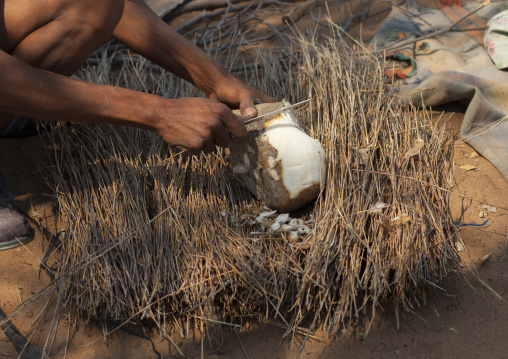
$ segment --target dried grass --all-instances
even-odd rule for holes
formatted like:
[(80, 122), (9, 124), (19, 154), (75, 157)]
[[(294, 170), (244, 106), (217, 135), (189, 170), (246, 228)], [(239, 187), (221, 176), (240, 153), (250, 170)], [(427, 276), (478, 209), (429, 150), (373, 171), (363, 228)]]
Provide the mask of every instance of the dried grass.
[[(357, 55), (340, 37), (332, 36), (326, 44), (318, 44), (314, 38), (300, 36), (287, 53), (288, 61), (260, 57), (263, 68), (244, 75), (249, 83), (278, 99), (285, 97), (293, 102), (312, 97), (311, 105), (299, 113), (310, 135), (321, 140), (329, 160), (327, 184), (318, 200), (293, 216), (312, 224), (312, 232), (296, 241), (290, 241), (285, 233), (272, 233), (260, 224), (244, 220), (259, 213), (260, 206), (234, 177), (220, 153), (192, 157), (171, 148), (152, 133), (137, 129), (78, 124), (59, 130), (54, 141), (59, 145), (48, 179), (54, 188), (67, 233), (62, 247), (57, 278), (61, 279), (59, 288), (63, 303), (72, 303), (86, 319), (139, 320), (149, 317), (161, 326), (171, 324), (184, 336), (190, 327), (210, 327), (221, 323), (233, 328), (261, 318), (277, 319), (290, 331), (302, 326), (311, 329), (323, 328), (332, 335), (349, 331), (365, 313), (373, 319), (377, 308), (388, 300), (409, 311), (424, 298), (425, 290), (457, 267), (459, 260), (453, 246), (454, 229), (449, 207), (448, 189), (452, 174), (452, 144), (445, 129), (434, 126), (427, 113), (400, 106), (385, 84), (382, 66), (374, 57)], [(98, 66), (89, 68), (81, 76), (89, 81), (113, 84), (155, 93), (168, 98), (197, 95), (192, 87), (142, 61), (124, 65), (119, 73), (112, 72), (105, 58)], [(385, 203), (379, 211), (371, 210), (377, 202)], [(417, 154), (416, 147), (423, 139), (423, 146)]]

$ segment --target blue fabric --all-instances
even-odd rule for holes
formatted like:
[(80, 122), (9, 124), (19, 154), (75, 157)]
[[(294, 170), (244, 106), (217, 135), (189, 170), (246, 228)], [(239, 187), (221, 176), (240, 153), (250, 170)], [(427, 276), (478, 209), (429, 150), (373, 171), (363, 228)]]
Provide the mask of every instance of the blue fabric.
[(18, 115), (4, 126), (0, 130), (0, 138), (15, 138), (28, 137), (36, 135), (40, 132), (44, 130), (43, 121), (37, 120), (23, 116)]
[(0, 174), (0, 203), (11, 203), (13, 200), (13, 195), (9, 192), (5, 190), (4, 191), (5, 182), (6, 184), (6, 179), (3, 173), (1, 171)]

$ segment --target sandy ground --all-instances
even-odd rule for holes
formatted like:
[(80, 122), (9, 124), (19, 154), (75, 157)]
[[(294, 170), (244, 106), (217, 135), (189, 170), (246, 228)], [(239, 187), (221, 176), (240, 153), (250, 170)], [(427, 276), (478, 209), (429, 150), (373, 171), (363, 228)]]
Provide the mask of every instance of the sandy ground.
[[(428, 297), (425, 304), (415, 309), (413, 313), (401, 313), (399, 330), (393, 308), (387, 307), (379, 316), (365, 340), (360, 334), (346, 338), (331, 338), (319, 333), (307, 342), (300, 357), (305, 358), (497, 358), (506, 357), (505, 330), (508, 326), (508, 313), (505, 302), (483, 286), (470, 272), (463, 275), (451, 275), (441, 282), (439, 288)], [(456, 185), (451, 196), (451, 205), (454, 218), (464, 223), (479, 223), (488, 218), (489, 222), (483, 227), (464, 227), (460, 232), (469, 253), (462, 252), (466, 262), (477, 272), (479, 277), (503, 298), (508, 298), (507, 242), (508, 238), (508, 184), (491, 164), (480, 157), (471, 157), (473, 150), (466, 144), (458, 143), (455, 147)], [(0, 252), (0, 306), (8, 313), (49, 283), (47, 276), (39, 271), (39, 262), (47, 240), (41, 235), (40, 222), (54, 232), (53, 202), (50, 190), (44, 183), (39, 170), (48, 164), (46, 148), (40, 138), (35, 138), (0, 140), (0, 169), (8, 178), (7, 189), (16, 195), (15, 205), (30, 217), (31, 222), (37, 233), (34, 241), (23, 248)], [(81, 326), (77, 331), (65, 317), (65, 313), (60, 313), (55, 340), (50, 353), (51, 358), (158, 358), (162, 352), (165, 358), (179, 356), (179, 350), (192, 358), (201, 357), (201, 342), (196, 339), (185, 339), (176, 334), (172, 337), (176, 346), (165, 341), (161, 344), (155, 330), (144, 334), (141, 329), (132, 326), (113, 333), (107, 341), (100, 340), (101, 332), (95, 325)], [(285, 331), (273, 325), (266, 325), (259, 328), (247, 329), (238, 335), (228, 334), (220, 351), (215, 352), (205, 343), (203, 353), (206, 358), (291, 358), (296, 356), (303, 338), (297, 336), (293, 342), (281, 339)], [(47, 301), (43, 298), (33, 307), (25, 310), (14, 320), (24, 333), (31, 333), (33, 342), (40, 347), (45, 346), (53, 314), (45, 318), (42, 325), (30, 331), (29, 327)], [(453, 105), (433, 110), (435, 118), (444, 112), (450, 119), (453, 132), (458, 133), (464, 109)], [(0, 334), (0, 358), (16, 358), (16, 352), (4, 334)], [(388, 12), (384, 12), (362, 25), (361, 32), (370, 36)], [(484, 203), (497, 207), (497, 212), (491, 212), (484, 218), (478, 217)], [(467, 164), (476, 166), (479, 170), (465, 172), (458, 167)], [(488, 254), (490, 258), (478, 266), (478, 259)], [(360, 26), (352, 30), (360, 34)]]

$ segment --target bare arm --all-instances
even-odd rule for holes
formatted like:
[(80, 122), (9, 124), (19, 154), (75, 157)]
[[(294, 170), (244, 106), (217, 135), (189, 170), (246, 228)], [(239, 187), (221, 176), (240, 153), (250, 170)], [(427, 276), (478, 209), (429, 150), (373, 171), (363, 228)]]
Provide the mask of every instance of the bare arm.
[(185, 39), (163, 21), (141, 0), (126, 0), (124, 14), (113, 35), (117, 39), (155, 63), (192, 83), (206, 94), (210, 98), (224, 103), (231, 107), (240, 108), (242, 114), (253, 116), (257, 114), (254, 103), (274, 101), (270, 97), (246, 85), (237, 79), (220, 64), (195, 46), (192, 42)]
[(229, 133), (242, 138), (246, 133), (245, 126), (225, 105), (201, 98), (191, 99), (187, 98), (172, 100), (166, 100), (156, 96), (111, 86), (92, 84), (35, 68), (20, 61), (0, 50), (0, 68), (7, 69), (0, 77), (0, 107), (4, 112), (51, 120), (62, 121), (71, 119), (76, 122), (106, 123), (133, 126), (148, 129), (156, 132), (167, 142), (192, 153), (212, 152), (216, 145), (227, 147), (229, 143)]
[(78, 122), (114, 123), (124, 125), (129, 125), (152, 129), (153, 127), (148, 118), (135, 120), (141, 111), (138, 107), (124, 106), (135, 98), (146, 95), (116, 87), (91, 84), (39, 69), (25, 63), (0, 50), (0, 68), (7, 69), (0, 77), (0, 108), (7, 113), (25, 115), (31, 117), (58, 121), (72, 119)]
[(78, 122), (107, 123), (134, 126), (151, 130), (158, 133), (168, 143), (193, 153), (212, 151), (216, 145), (228, 147), (230, 135), (241, 137), (247, 133), (242, 119), (234, 115), (224, 103), (231, 107), (240, 107), (243, 113), (251, 116), (255, 115), (254, 100), (270, 101), (270, 98), (237, 80), (219, 64), (175, 32), (161, 20), (140, 0), (126, 0), (121, 19), (114, 32), (116, 37), (160, 65), (195, 84), (212, 99), (190, 98), (167, 100), (157, 96), (109, 86), (92, 84), (72, 79), (28, 65), (3, 51), (0, 51), (0, 68), (4, 69), (0, 77), (0, 108), (2, 113), (17, 114), (52, 120), (70, 120)]

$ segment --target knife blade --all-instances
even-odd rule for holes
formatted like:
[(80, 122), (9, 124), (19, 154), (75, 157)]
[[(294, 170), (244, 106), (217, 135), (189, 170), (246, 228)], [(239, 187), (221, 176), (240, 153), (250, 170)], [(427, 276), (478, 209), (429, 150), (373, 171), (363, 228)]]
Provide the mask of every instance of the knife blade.
[(312, 100), (310, 98), (308, 99), (291, 105), (285, 106), (275, 111), (270, 112), (253, 118), (245, 121), (244, 122), (245, 125), (258, 121), (267, 116), (277, 114), (283, 112), (288, 109), (291, 108), (296, 107), (303, 104), (308, 102)]

